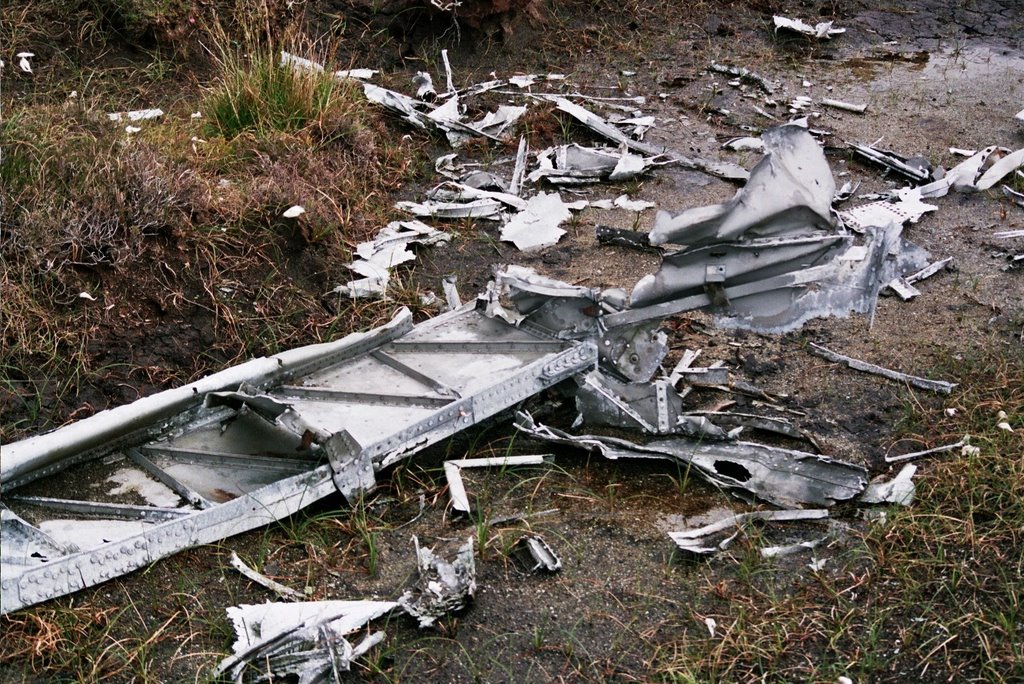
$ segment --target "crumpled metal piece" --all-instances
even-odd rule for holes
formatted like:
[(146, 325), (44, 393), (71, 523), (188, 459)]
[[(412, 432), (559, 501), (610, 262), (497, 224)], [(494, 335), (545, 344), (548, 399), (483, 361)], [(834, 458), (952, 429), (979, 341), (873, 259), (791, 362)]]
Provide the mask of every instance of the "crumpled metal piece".
[(478, 306), (489, 316), (498, 317), (512, 324), (537, 326), (558, 339), (591, 339), (595, 341), (602, 362), (626, 379), (637, 382), (647, 381), (653, 376), (668, 351), (666, 335), (659, 330), (661, 320), (647, 320), (628, 325), (606, 326), (603, 319), (623, 310), (626, 300), (626, 294), (618, 289), (600, 290), (575, 286), (540, 275), (528, 268), (512, 265), (496, 272), (486, 292), (478, 298)]
[(864, 490), (867, 483), (867, 470), (860, 466), (819, 455), (747, 442), (703, 442), (684, 439), (662, 440), (642, 445), (616, 438), (590, 435), (575, 436), (551, 427), (535, 423), (528, 414), (518, 413), (515, 424), (520, 431), (542, 440), (595, 451), (610, 459), (627, 458), (664, 459), (689, 464), (711, 483), (747, 498), (751, 495), (778, 506), (795, 507), (802, 505), (830, 505), (853, 498)]
[[(695, 556), (709, 556), (728, 548), (750, 523), (757, 521), (771, 521), (775, 522), (790, 521), (819, 520), (828, 518), (828, 511), (822, 509), (798, 510), (758, 511), (736, 514), (698, 528), (668, 533), (680, 550)], [(781, 554), (777, 551), (761, 554), (768, 557)], [(781, 547), (766, 547), (762, 552), (773, 548), (777, 550)]]
[(951, 189), (960, 192), (975, 192), (989, 189), (1013, 171), (1024, 167), (1024, 148), (1012, 152), (1006, 148), (995, 146), (989, 146), (947, 171), (943, 178), (918, 188), (921, 197), (930, 198), (943, 197)]
[(896, 476), (886, 481), (877, 481), (870, 483), (858, 499), (859, 502), (868, 504), (887, 503), (908, 506), (912, 503), (916, 492), (916, 487), (912, 479), (916, 472), (918, 466), (909, 464), (902, 468)]
[(274, 682), (293, 676), (301, 684), (312, 684), (331, 681), (340, 682), (339, 673), (350, 669), (351, 663), (385, 638), (384, 632), (372, 633), (354, 647), (345, 637), (361, 628), (369, 622), (390, 612), (399, 606), (394, 602), (364, 601), (323, 601), (319, 602), (277, 603), (231, 607), (226, 610), (233, 624), (237, 638), (233, 646), (234, 653), (218, 666), (214, 676), (224, 677), (233, 682)]
[(762, 136), (767, 154), (752, 170), (748, 182), (726, 203), (690, 209), (674, 215), (660, 211), (650, 235), (651, 244), (657, 245), (669, 243), (692, 247), (744, 238), (803, 235), (832, 228), (831, 203), (836, 189), (830, 168), (819, 145), (804, 127), (788, 124), (767, 130)]
[(615, 182), (634, 178), (660, 165), (671, 163), (668, 159), (656, 157), (648, 157), (630, 153), (627, 147), (622, 146), (617, 150), (606, 147), (585, 147), (574, 143), (545, 149), (537, 154), (538, 168), (527, 176), (532, 183), (543, 179), (553, 184), (582, 184), (608, 180)]
[(799, 19), (788, 18), (783, 16), (775, 15), (773, 18), (776, 34), (779, 30), (783, 29), (802, 34), (811, 38), (827, 40), (836, 35), (842, 34), (846, 32), (846, 28), (833, 28), (833, 21), (819, 22), (813, 26)]
[(450, 562), (437, 555), (430, 548), (420, 548), (418, 538), (414, 536), (413, 542), (416, 549), (420, 578), (416, 588), (403, 593), (398, 602), (407, 613), (418, 620), (420, 627), (430, 627), (438, 619), (450, 613), (464, 608), (474, 595), (476, 588), (474, 552), (474, 537), (469, 537), (466, 543), (459, 548), (454, 559)]
[(641, 429), (652, 434), (682, 434), (705, 439), (724, 440), (729, 438), (728, 434), (705, 417), (684, 414), (681, 398), (667, 379), (662, 379), (640, 383), (626, 383), (618, 381), (598, 371), (592, 371), (582, 378), (577, 378), (576, 407), (586, 424)]

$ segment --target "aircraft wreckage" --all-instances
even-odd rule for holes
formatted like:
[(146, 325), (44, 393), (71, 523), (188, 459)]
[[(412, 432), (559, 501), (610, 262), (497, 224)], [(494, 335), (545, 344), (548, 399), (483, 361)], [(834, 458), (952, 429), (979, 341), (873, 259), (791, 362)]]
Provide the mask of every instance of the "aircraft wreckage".
[(638, 429), (662, 437), (649, 445), (593, 436), (575, 437), (519, 417), (518, 428), (539, 438), (596, 450), (611, 458), (656, 458), (682, 460), (723, 488), (781, 506), (826, 505), (858, 496), (867, 485), (867, 472), (859, 466), (816, 455), (740, 441), (712, 416), (687, 415), (675, 386), (699, 374), (683, 367), (670, 377), (658, 375), (668, 350), (661, 322), (684, 310), (709, 309), (726, 325), (776, 332), (793, 329), (811, 317), (871, 313), (881, 286), (922, 267), (921, 250), (904, 249), (900, 236), (903, 214), (885, 210), (859, 212), (849, 228), (831, 208), (835, 185), (820, 147), (804, 127), (787, 124), (764, 134), (765, 157), (751, 172), (749, 181), (728, 203), (659, 216), (649, 243), (673, 246), (657, 273), (644, 277), (631, 293), (572, 286), (513, 265), (497, 271), (487, 290), (472, 301), (415, 326), (407, 309), (377, 329), (251, 361), (2, 448), (2, 613), (6, 613), (102, 583), (187, 548), (216, 541), (278, 520), (338, 491), (351, 502), (373, 487), (382, 470), (566, 380), (576, 385), (578, 407), (585, 423)]

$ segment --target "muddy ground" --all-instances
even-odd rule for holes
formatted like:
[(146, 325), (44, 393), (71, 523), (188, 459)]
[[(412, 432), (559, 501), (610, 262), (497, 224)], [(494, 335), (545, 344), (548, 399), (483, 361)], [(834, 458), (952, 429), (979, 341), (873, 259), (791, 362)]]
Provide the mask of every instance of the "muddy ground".
[[(389, 640), (350, 676), (354, 680), (468, 682), (710, 680), (721, 672), (705, 617), (727, 613), (737, 584), (758, 573), (779, 594), (812, 592), (823, 582), (802, 554), (768, 563), (756, 559), (756, 546), (820, 536), (819, 526), (774, 528), (707, 563), (680, 559), (665, 531), (715, 507), (745, 507), (674, 467), (615, 462), (560, 449), (548, 467), (466, 475), (480, 517), (463, 521), (451, 518), (439, 464), (446, 458), (550, 451), (515, 434), (506, 420), (495, 420), (428, 451), (394, 472), (356, 515), (342, 508), (340, 497), (277, 526), (176, 555), (142, 571), (29, 611), (73, 634), (110, 633), (110, 651), (129, 662), (85, 659), (47, 670), (45, 656), (6, 657), (0, 682), (89, 679), (91, 665), (109, 681), (205, 681), (232, 643), (224, 607), (274, 598), (227, 568), (232, 549), (268, 574), (319, 599), (395, 598), (416, 573), (410, 537), (441, 545), (473, 536), (478, 540), (478, 593), (471, 607), (432, 630), (417, 630), (408, 618), (395, 617), (383, 625)], [(378, 68), (401, 90), (410, 72), (437, 65), (438, 49), (447, 47), (458, 82), (465, 84), (515, 73), (560, 72), (582, 93), (646, 97), (642, 111), (659, 119), (646, 138), (683, 152), (753, 166), (757, 154), (722, 151), (721, 141), (771, 124), (726, 77), (705, 71), (711, 61), (744, 66), (777, 83), (774, 114), (785, 120), (784, 102), (801, 93), (868, 104), (865, 115), (825, 110), (810, 125), (830, 132), (825, 149), (838, 183), (859, 180), (861, 194), (882, 191), (900, 182), (851, 158), (846, 142), (874, 143), (948, 167), (959, 161), (947, 148), (1023, 147), (1024, 127), (1012, 117), (1024, 107), (1024, 13), (1015, 2), (794, 2), (664, 8), (661, 3), (625, 2), (601, 15), (546, 7), (477, 29), (441, 24), (361, 33), (354, 66)], [(735, 410), (786, 416), (812, 435), (821, 452), (886, 472), (883, 456), (931, 447), (960, 438), (915, 422), (922, 406), (937, 407), (943, 399), (826, 362), (806, 352), (809, 341), (900, 371), (959, 382), (964, 361), (986, 352), (1020, 358), (1024, 353), (1024, 273), (1004, 270), (1007, 251), (1024, 249), (1024, 240), (995, 240), (992, 232), (1024, 228), (1024, 211), (995, 193), (952, 194), (903, 234), (937, 258), (954, 257), (953, 267), (918, 285), (923, 295), (910, 302), (882, 297), (872, 319), (817, 320), (783, 337), (717, 329), (708, 314), (693, 311), (667, 323), (675, 360), (684, 348), (703, 349), (701, 363), (723, 360), (740, 377), (772, 395), (769, 402), (707, 390), (690, 396), (695, 409), (736, 401)], [(420, 251), (417, 265), (404, 276), (418, 289), (438, 291), (441, 276), (456, 272), (464, 297), (482, 289), (494, 264), (517, 263), (571, 283), (628, 289), (657, 266), (657, 255), (596, 244), (596, 224), (648, 230), (654, 214), (587, 209), (558, 245), (529, 256), (500, 241), (492, 225), (459, 223), (451, 248)], [(978, 671), (945, 663), (922, 674), (920, 662), (901, 660), (897, 640), (881, 661), (848, 661), (824, 642), (789, 634), (795, 645), (763, 663), (753, 653), (741, 672), (771, 680), (870, 680), (975, 678)], [(737, 187), (697, 171), (668, 167), (635, 184), (587, 186), (584, 197), (611, 198), (624, 192), (672, 211), (725, 200)], [(141, 367), (171, 366), (211, 342), (204, 323), (171, 345), (172, 327), (155, 334), (140, 326), (116, 332), (106, 340), (140, 350)], [(858, 573), (858, 539), (866, 525), (853, 507), (838, 508), (843, 527), (816, 557), (832, 559), (822, 574), (834, 582)], [(539, 533), (562, 555), (562, 572), (528, 575), (505, 551), (525, 532)], [(831, 19), (848, 32), (825, 43), (772, 34), (772, 11), (812, 20)], [(588, 131), (552, 120), (536, 123), (534, 149), (563, 135), (580, 142), (594, 140)], [(536, 414), (563, 428), (575, 417), (561, 396), (554, 393), (529, 403)], [(307, 4), (315, 26), (330, 26), (348, 3)], [(704, 661), (679, 664), (687, 642), (710, 644)], [(434, 181), (426, 175), (398, 195), (414, 198)], [(487, 520), (526, 513), (525, 521), (490, 526)], [(347, 273), (339, 266), (326, 276), (343, 283)], [(479, 155), (485, 161), (509, 154), (504, 150)], [(129, 386), (108, 402), (134, 397)], [(19, 621), (15, 634), (32, 632)]]

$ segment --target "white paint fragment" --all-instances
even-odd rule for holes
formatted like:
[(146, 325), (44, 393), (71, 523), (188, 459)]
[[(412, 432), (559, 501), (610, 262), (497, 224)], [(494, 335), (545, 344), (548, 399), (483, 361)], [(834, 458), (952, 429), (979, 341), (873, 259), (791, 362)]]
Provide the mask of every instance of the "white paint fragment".
[(710, 637), (714, 638), (717, 625), (716, 619), (710, 617), (704, 618), (704, 622), (709, 632)]
[(195, 112), (191, 113), (190, 118), (193, 119), (197, 119), (202, 118), (202, 114), (200, 110)]
[(307, 211), (300, 205), (293, 205), (282, 214), (282, 217), (287, 218), (296, 218), (301, 215)]
[(831, 21), (818, 23), (813, 26), (799, 19), (794, 19), (776, 15), (773, 18), (776, 34), (781, 28), (802, 34), (815, 39), (823, 39), (828, 40), (833, 36), (845, 33), (847, 29), (841, 28), (833, 28), (833, 22)]
[(163, 117), (164, 113), (162, 109), (156, 108), (149, 108), (151, 109), (136, 110), (124, 112), (113, 112), (107, 114), (109, 120), (115, 122), (126, 121), (136, 122)]
[(106, 481), (115, 483), (117, 486), (109, 490), (108, 494), (114, 496), (132, 493), (136, 493), (144, 499), (151, 505), (166, 508), (178, 507), (181, 502), (179, 496), (164, 484), (152, 478), (142, 471), (135, 468), (122, 468), (109, 477)]
[(532, 86), (537, 81), (537, 76), (533, 74), (528, 75), (514, 76), (508, 79), (510, 84), (522, 89)]
[(340, 79), (370, 80), (376, 76), (379, 72), (379, 70), (364, 68), (356, 68), (354, 69), (334, 71), (335, 78)]
[(599, 200), (590, 202), (590, 206), (595, 208), (608, 210), (617, 209), (640, 212), (655, 207), (655, 203), (649, 201), (637, 200), (631, 200), (627, 195), (623, 194), (613, 200)]
[(916, 465), (908, 464), (891, 480), (883, 482), (874, 482), (868, 485), (859, 498), (860, 502), (869, 504), (876, 503), (891, 503), (906, 506), (910, 505), (914, 498), (916, 489), (912, 479), (917, 469)]
[(35, 56), (35, 54), (30, 52), (21, 52), (16, 55), (19, 60), (19, 68), (24, 72), (29, 73), (33, 73), (32, 71), (31, 64), (29, 60)]
[(87, 292), (83, 291), (78, 294), (79, 298), (85, 299), (91, 301), (96, 301), (96, 297)]
[(808, 567), (813, 571), (817, 572), (822, 570), (825, 566), (828, 559), (822, 558), (820, 559), (815, 559), (808, 563)]
[(135, 126), (129, 125), (125, 127), (125, 132), (130, 135), (136, 133), (141, 132), (142, 128)]
[(559, 227), (561, 223), (571, 217), (571, 210), (562, 200), (558, 193), (546, 193), (542, 192), (529, 200), (525, 208), (514, 216), (502, 229), (500, 239), (514, 244), (522, 251), (534, 251), (555, 244), (565, 232)]

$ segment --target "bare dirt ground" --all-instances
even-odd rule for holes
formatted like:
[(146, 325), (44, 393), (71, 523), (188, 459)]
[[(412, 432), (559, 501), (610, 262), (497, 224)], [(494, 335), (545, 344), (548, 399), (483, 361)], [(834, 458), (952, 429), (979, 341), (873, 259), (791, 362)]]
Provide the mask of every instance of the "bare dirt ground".
[[(1019, 681), (1024, 678), (1024, 614), (1020, 601), (1023, 542), (1019, 528), (984, 548), (947, 541), (963, 564), (945, 586), (914, 581), (915, 565), (892, 570), (887, 555), (899, 556), (907, 532), (866, 521), (855, 507), (837, 506), (821, 570), (809, 568), (810, 554), (762, 560), (758, 547), (821, 536), (823, 526), (766, 528), (710, 561), (682, 560), (665, 532), (712, 508), (747, 508), (684, 472), (661, 465), (622, 463), (561, 449), (549, 467), (465, 475), (480, 514), (470, 519), (452, 518), (440, 466), (444, 459), (550, 450), (515, 434), (507, 420), (495, 420), (426, 452), (396, 470), (358, 511), (344, 508), (340, 497), (278, 525), (173, 556), (122, 579), (5, 618), (0, 681), (206, 681), (233, 641), (224, 607), (274, 598), (226, 565), (232, 549), (260, 570), (319, 599), (396, 598), (416, 574), (411, 535), (430, 545), (476, 537), (479, 593), (468, 609), (428, 631), (399, 616), (382, 625), (389, 639), (349, 676), (353, 680), (477, 682), (578, 681), (861, 681)], [(810, 125), (830, 132), (825, 149), (838, 183), (859, 180), (861, 194), (882, 191), (899, 182), (851, 158), (846, 142), (874, 143), (948, 167), (958, 162), (947, 148), (1023, 147), (1024, 127), (1012, 117), (1024, 107), (1024, 12), (1015, 2), (812, 2), (702, 3), (686, 8), (633, 0), (588, 7), (552, 0), (510, 18), (481, 20), (476, 28), (436, 18), (430, 25), (352, 9), (353, 3), (306, 3), (309, 25), (342, 35), (341, 64), (384, 69), (383, 80), (406, 92), (409, 74), (428, 67), (438, 80), (438, 50), (446, 47), (461, 84), (517, 73), (559, 72), (581, 92), (647, 98), (641, 109), (659, 120), (647, 138), (688, 154), (727, 159), (751, 168), (758, 155), (721, 150), (722, 140), (773, 124), (753, 109), (766, 106), (705, 69), (713, 61), (743, 66), (776, 83), (774, 115), (785, 121), (784, 103), (798, 94), (867, 103), (865, 115), (825, 110)], [(675, 360), (684, 348), (704, 349), (701, 362), (725, 361), (736, 374), (771, 395), (770, 407), (749, 397), (700, 390), (689, 398), (695, 409), (735, 400), (735, 410), (783, 415), (813, 435), (820, 452), (887, 472), (883, 457), (957, 441), (963, 424), (941, 418), (948, 407), (991, 423), (1001, 404), (942, 398), (832, 364), (806, 353), (810, 341), (889, 368), (966, 384), (991, 364), (1024, 369), (1024, 273), (1005, 270), (1005, 252), (1024, 249), (1024, 239), (998, 240), (992, 232), (1024, 228), (1024, 211), (993, 192), (949, 195), (903, 235), (936, 258), (954, 257), (953, 267), (919, 284), (922, 295), (911, 302), (882, 297), (874, 316), (813, 321), (797, 332), (775, 336), (716, 329), (709, 315), (696, 312), (666, 322)], [(136, 311), (118, 321), (107, 317), (90, 344), (117, 371), (65, 399), (46, 397), (33, 408), (9, 398), (2, 409), (9, 438), (181, 381), (234, 357), (217, 346), (220, 329), (205, 309), (152, 293), (145, 301), (152, 323)], [(536, 254), (520, 254), (486, 224), (458, 223), (451, 248), (420, 251), (415, 268), (401, 275), (411, 291), (438, 290), (440, 277), (456, 272), (464, 297), (483, 289), (493, 265), (516, 263), (573, 283), (627, 288), (657, 267), (657, 255), (596, 244), (596, 224), (648, 230), (654, 214), (587, 209), (559, 244)], [(293, 241), (276, 246), (281, 270), (322, 312), (293, 320), (304, 329), (289, 344), (333, 336), (344, 326), (331, 316), (348, 305), (325, 300), (322, 292), (347, 279), (347, 270)], [(610, 199), (624, 192), (672, 211), (727, 200), (736, 186), (699, 172), (668, 167), (637, 183), (586, 187), (584, 197)], [(541, 534), (562, 556), (559, 574), (528, 574), (506, 552), (526, 532)], [(773, 34), (771, 13), (834, 22), (848, 31), (826, 43)], [(549, 114), (531, 119), (531, 146), (595, 139), (587, 132)], [(80, 275), (95, 288), (138, 294), (161, 280), (120, 268)], [(423, 139), (411, 153), (423, 169), (387, 196), (413, 198), (434, 183), (428, 158), (442, 146)], [(553, 392), (528, 406), (550, 424), (567, 427), (575, 417), (570, 402)], [(1005, 455), (1024, 455), (1024, 417), (1006, 406), (1017, 432), (992, 444)], [(143, 260), (177, 270), (186, 258), (170, 243)], [(991, 599), (976, 564), (1000, 564), (1007, 574)], [(960, 581), (980, 607), (975, 613), (958, 613)], [(1010, 375), (999, 396), (1020, 396), (1021, 375)], [(14, 369), (4, 390), (15, 395), (29, 369)], [(506, 149), (479, 151), (484, 162), (509, 155)], [(148, 97), (174, 99), (174, 81)], [(520, 522), (491, 525), (489, 520), (525, 513)], [(1023, 485), (1020, 469), (999, 475)], [(918, 477), (927, 482), (932, 465), (923, 464)], [(411, 131), (389, 123), (395, 138)], [(947, 539), (928, 548), (944, 555)], [(964, 491), (989, 485), (964, 480)]]

